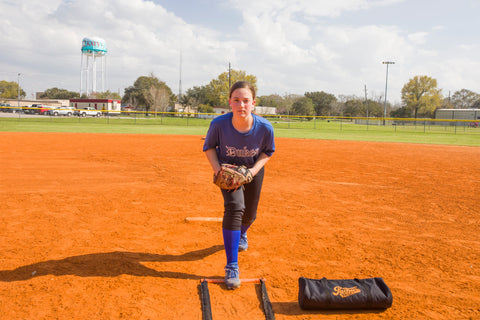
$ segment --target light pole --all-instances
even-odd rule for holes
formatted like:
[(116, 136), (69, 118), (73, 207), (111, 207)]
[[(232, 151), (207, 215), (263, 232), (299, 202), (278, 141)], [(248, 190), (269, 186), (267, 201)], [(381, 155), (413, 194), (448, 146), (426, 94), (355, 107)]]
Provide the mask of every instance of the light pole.
[(19, 111), (20, 108), (20, 102), (19, 104), (20, 98), (20, 83), (19, 85), (20, 77), (21, 73), (18, 73), (18, 78), (17, 82), (18, 86), (17, 99), (17, 105)]
[(385, 127), (386, 123), (386, 113), (387, 95), (388, 77), (388, 70), (389, 64), (395, 64), (395, 62), (387, 61), (385, 61), (381, 63), (384, 64), (386, 64), (387, 68), (386, 69), (386, 79), (385, 94), (384, 111), (384, 115), (383, 124)]
[(231, 63), (229, 62), (228, 76), (229, 82), (229, 91), (231, 87)]

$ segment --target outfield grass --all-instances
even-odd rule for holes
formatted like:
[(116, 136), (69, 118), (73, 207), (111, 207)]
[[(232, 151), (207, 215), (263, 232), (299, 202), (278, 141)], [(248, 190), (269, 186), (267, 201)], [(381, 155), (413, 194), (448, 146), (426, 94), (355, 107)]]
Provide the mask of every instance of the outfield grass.
[[(280, 137), (311, 139), (346, 140), (396, 142), (434, 144), (458, 145), (467, 146), (480, 146), (480, 128), (470, 128), (464, 125), (454, 126), (428, 125), (420, 122), (415, 124), (399, 125), (368, 125), (356, 124), (350, 121), (278, 121), (270, 119), (275, 129), (275, 136)], [(15, 117), (11, 118), (0, 118), (0, 131), (37, 132), (64, 132), (150, 134), (202, 135), (206, 134), (210, 120), (206, 119), (173, 117), (127, 118), (96, 118), (36, 117), (32, 118), (22, 117)]]

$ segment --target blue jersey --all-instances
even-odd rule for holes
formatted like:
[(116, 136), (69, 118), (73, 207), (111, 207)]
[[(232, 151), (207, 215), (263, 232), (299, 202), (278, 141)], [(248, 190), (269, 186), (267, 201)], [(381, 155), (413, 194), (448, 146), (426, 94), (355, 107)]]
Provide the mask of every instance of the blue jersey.
[(211, 123), (203, 147), (203, 151), (216, 148), (218, 159), (220, 163), (226, 163), (238, 165), (244, 165), (249, 168), (253, 167), (260, 154), (264, 152), (267, 156), (271, 156), (275, 150), (273, 126), (265, 119), (257, 115), (253, 114), (253, 124), (251, 129), (247, 132), (243, 133), (236, 130), (232, 123), (233, 114), (231, 112), (213, 119)]

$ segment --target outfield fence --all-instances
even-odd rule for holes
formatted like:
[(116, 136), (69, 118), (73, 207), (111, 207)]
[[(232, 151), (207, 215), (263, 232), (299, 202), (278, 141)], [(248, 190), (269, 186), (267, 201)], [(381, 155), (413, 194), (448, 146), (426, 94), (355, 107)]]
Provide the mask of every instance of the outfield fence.
[[(332, 116), (307, 116), (285, 115), (261, 115), (270, 121), (275, 128), (284, 129), (301, 129), (331, 131), (367, 131), (401, 132), (429, 132), (480, 135), (480, 120), (444, 119), (385, 118)], [(154, 125), (177, 126), (200, 126), (208, 127), (211, 120), (220, 115), (212, 113), (159, 112), (133, 111), (125, 111), (113, 113), (104, 112), (100, 117), (62, 116), (54, 116), (50, 114), (39, 115), (25, 114), (21, 108), (9, 107), (0, 107), (0, 121), (21, 121), (51, 123), (88, 123), (132, 125)]]

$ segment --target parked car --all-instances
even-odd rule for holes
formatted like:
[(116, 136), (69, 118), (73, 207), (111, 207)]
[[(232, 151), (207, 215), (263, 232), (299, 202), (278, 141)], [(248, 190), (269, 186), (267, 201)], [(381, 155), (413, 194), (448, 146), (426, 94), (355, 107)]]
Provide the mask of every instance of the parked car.
[(21, 113), (23, 112), (22, 107), (13, 106), (7, 103), (2, 103), (0, 106), (2, 108), (1, 111), (5, 113)]
[(3, 112), (10, 113), (12, 112), (12, 108), (10, 104), (6, 103), (0, 103), (1, 111)]
[(85, 107), (87, 108), (79, 109), (75, 110), (75, 115), (83, 117), (91, 116), (94, 117), (98, 117), (102, 116), (102, 112), (92, 107)]
[(57, 107), (57, 108), (50, 110), (50, 115), (55, 116), (66, 116), (70, 117), (70, 116), (74, 115), (75, 109), (74, 107)]
[(13, 108), (14, 107), (9, 108), (7, 112), (12, 113), (24, 113), (24, 108), (25, 108), (27, 107), (19, 106), (21, 107), (17, 107)]
[(40, 110), (39, 109), (38, 114), (43, 115), (49, 115), (51, 110), (55, 108), (51, 106), (41, 105)]
[(33, 104), (30, 106), (25, 106), (23, 109), (25, 114), (39, 114), (40, 111), (42, 107), (42, 105), (38, 104)]

